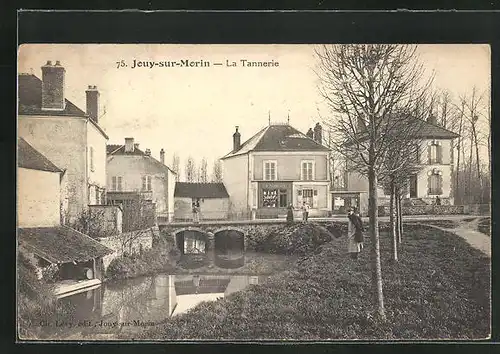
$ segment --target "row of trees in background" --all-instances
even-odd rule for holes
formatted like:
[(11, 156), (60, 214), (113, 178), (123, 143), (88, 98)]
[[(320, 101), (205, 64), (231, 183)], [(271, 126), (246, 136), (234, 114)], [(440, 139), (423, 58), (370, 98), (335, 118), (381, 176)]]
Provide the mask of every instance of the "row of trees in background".
[(203, 157), (198, 164), (192, 156), (187, 157), (181, 169), (180, 159), (178, 155), (174, 154), (172, 158), (172, 168), (177, 174), (177, 181), (207, 183), (211, 182), (220, 183), (222, 182), (222, 166), (220, 160), (215, 160), (211, 171), (209, 171), (207, 159)]

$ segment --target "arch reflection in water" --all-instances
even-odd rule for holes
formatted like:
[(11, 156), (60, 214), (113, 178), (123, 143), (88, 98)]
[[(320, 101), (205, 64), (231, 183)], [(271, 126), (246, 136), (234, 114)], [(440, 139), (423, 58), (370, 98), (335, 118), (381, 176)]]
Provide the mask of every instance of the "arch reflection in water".
[(245, 249), (245, 243), (244, 234), (241, 230), (229, 228), (216, 231), (214, 235), (215, 264), (219, 267), (224, 268), (238, 268), (244, 265), (245, 261), (244, 253)]

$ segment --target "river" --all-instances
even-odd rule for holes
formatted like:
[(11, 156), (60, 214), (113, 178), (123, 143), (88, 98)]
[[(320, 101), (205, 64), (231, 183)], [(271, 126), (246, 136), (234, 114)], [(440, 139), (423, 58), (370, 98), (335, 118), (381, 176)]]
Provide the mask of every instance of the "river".
[(129, 332), (138, 332), (159, 324), (167, 318), (184, 313), (204, 301), (213, 301), (225, 297), (234, 292), (242, 290), (252, 284), (263, 284), (269, 276), (256, 274), (246, 275), (182, 274), (184, 275), (159, 274), (152, 276), (147, 276), (106, 283), (95, 289), (69, 296), (58, 300), (71, 306), (75, 311), (71, 321), (57, 321), (45, 325), (39, 338), (79, 339), (83, 340), (102, 339), (113, 339), (118, 333)]

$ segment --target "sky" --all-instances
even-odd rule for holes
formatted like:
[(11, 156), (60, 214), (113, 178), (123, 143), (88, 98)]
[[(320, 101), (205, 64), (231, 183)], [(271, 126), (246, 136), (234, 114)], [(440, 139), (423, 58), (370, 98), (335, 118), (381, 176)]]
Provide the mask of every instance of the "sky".
[[(50, 59), (54, 64), (57, 59), (66, 70), (65, 97), (85, 111), (85, 90), (88, 85), (96, 85), (100, 93), (100, 114), (99, 123), (109, 136), (109, 144), (124, 144), (124, 137), (133, 137), (142, 149), (151, 148), (152, 155), (159, 159), (160, 148), (166, 149), (166, 164), (171, 164), (173, 153), (178, 153), (182, 162), (190, 155), (198, 161), (203, 157), (207, 158), (210, 167), (214, 160), (223, 156), (232, 149), (232, 135), (237, 125), (243, 142), (268, 124), (269, 115), (272, 122), (286, 122), (289, 115), (290, 124), (304, 133), (328, 112), (318, 94), (315, 69), (314, 45), (194, 45), (160, 44), (29, 44), (20, 46), (18, 57), (18, 72), (32, 73), (41, 78), (41, 67)], [(488, 45), (470, 44), (435, 44), (418, 46), (418, 54), (428, 76), (434, 71), (434, 87), (448, 90), (455, 96), (468, 92), (475, 85), (481, 92), (490, 88), (490, 49)], [(134, 67), (134, 61), (180, 61), (185, 59), (193, 61), (209, 61), (210, 67)], [(252, 61), (278, 61), (280, 66), (262, 67), (244, 67), (241, 59)], [(237, 62), (235, 67), (226, 66), (226, 62)], [(216, 61), (224, 65), (213, 66)], [(122, 60), (127, 66), (118, 65)]]

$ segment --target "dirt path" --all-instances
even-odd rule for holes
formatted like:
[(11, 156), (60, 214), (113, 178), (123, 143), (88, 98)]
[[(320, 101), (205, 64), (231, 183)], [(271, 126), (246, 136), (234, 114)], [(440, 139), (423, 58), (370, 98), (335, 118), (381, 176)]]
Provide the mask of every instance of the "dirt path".
[(466, 241), (473, 247), (479, 250), (491, 258), (491, 238), (478, 231), (478, 222), (485, 217), (478, 217), (471, 221), (465, 221), (459, 222), (459, 227), (452, 229), (447, 229), (431, 225), (427, 225), (441, 230), (451, 232), (462, 238)]

